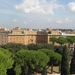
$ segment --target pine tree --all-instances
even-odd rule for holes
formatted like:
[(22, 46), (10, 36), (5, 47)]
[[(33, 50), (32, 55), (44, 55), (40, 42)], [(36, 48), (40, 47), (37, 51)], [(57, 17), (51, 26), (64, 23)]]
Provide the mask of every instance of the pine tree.
[(69, 52), (66, 46), (64, 46), (63, 49), (62, 57), (61, 66), (61, 75), (69, 75)]
[(71, 60), (70, 69), (70, 74), (75, 74), (75, 49), (74, 47), (74, 52), (73, 56)]

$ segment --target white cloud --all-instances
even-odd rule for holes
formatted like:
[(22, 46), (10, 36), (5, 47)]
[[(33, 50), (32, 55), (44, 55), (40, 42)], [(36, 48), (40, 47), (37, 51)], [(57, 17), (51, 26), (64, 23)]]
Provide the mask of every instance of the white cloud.
[(62, 21), (60, 20), (55, 21), (59, 24), (62, 24)]
[(68, 5), (69, 9), (74, 12), (75, 12), (75, 2), (70, 2)]
[(25, 22), (24, 20), (24, 24), (27, 24), (26, 20)]
[(18, 9), (22, 10), (26, 13), (35, 13), (48, 14), (54, 14), (53, 10), (59, 8), (57, 7), (61, 7), (61, 5), (57, 4), (57, 0), (52, 0), (49, 2), (48, 2), (45, 0), (23, 0), (23, 3), (19, 5), (16, 5), (15, 8)]
[(67, 18), (65, 18), (65, 21), (69, 21), (69, 19)]
[(17, 22), (17, 20), (15, 19), (13, 19), (13, 22)]
[(67, 22), (71, 22), (73, 21), (68, 18), (65, 18), (65, 21)]
[(51, 19), (49, 18), (48, 17), (47, 22), (51, 22)]

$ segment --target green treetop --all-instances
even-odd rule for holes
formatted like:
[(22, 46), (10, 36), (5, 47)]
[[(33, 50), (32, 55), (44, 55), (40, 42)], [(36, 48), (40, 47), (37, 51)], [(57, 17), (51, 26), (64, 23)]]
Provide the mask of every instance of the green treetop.
[(11, 57), (11, 53), (7, 50), (0, 48), (0, 75), (7, 75), (7, 69), (8, 69), (12, 68), (12, 66), (14, 62)]
[(30, 70), (28, 69), (32, 69), (36, 71), (40, 71), (44, 68), (42, 67), (45, 67), (49, 60), (48, 56), (45, 54), (43, 52), (30, 50), (31, 51), (27, 50), (20, 50), (22, 51), (18, 51), (15, 56), (16, 68), (15, 66), (16, 75), (20, 75), (22, 73), (25, 75), (27, 75), (28, 74)]

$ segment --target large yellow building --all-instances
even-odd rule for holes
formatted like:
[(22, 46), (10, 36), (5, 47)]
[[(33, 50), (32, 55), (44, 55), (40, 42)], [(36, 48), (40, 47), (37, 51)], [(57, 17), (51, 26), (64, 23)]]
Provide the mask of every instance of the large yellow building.
[(25, 45), (33, 43), (36, 44), (36, 39), (37, 31), (34, 31), (30, 29), (24, 30), (19, 29), (21, 28), (16, 28), (12, 30), (8, 35), (8, 43), (16, 43), (27, 44)]
[[(36, 44), (51, 44), (52, 42), (50, 40), (51, 37), (57, 37), (58, 38), (62, 36), (64, 37), (69, 36), (75, 36), (75, 34), (63, 34), (58, 30), (53, 30), (55, 29), (52, 30), (47, 28), (46, 30), (42, 29), (44, 30), (34, 29), (35, 30), (31, 29), (27, 28), (29, 29), (26, 29), (22, 28), (24, 29), (22, 29), (18, 27), (15, 27), (17, 28), (13, 28), (12, 30), (6, 30), (5, 28), (0, 30), (0, 45), (3, 45), (9, 43), (19, 43), (27, 45), (28, 44), (33, 44), (31, 43)], [(55, 45), (60, 45), (57, 43), (55, 43)], [(3, 31), (2, 32), (2, 30), (3, 30)]]

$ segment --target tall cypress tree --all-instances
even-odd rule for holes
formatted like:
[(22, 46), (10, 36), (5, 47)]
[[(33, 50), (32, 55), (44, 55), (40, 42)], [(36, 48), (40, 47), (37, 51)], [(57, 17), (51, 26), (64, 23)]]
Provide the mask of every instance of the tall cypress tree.
[(75, 74), (75, 46), (74, 48), (74, 52), (73, 56), (71, 60), (70, 69), (70, 74)]
[(62, 55), (61, 68), (61, 75), (69, 75), (69, 52), (67, 47), (65, 46), (64, 45)]

